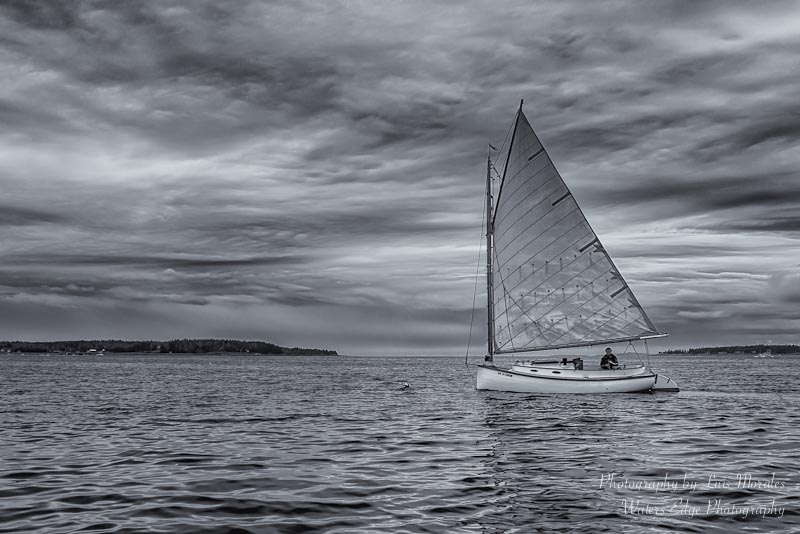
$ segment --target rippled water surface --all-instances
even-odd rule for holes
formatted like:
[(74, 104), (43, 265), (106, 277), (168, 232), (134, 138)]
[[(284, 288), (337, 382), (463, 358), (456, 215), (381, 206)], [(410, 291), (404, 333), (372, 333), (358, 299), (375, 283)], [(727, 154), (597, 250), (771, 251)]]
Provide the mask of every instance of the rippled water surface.
[(114, 355), (85, 357), (14, 354), (0, 358), (0, 532), (341, 532), (792, 532), (800, 516), (800, 423), (797, 356), (756, 359), (749, 356), (658, 356), (657, 369), (678, 380), (683, 389), (679, 394), (559, 395), (541, 396), (475, 391), (474, 373), (457, 358), (405, 358)]

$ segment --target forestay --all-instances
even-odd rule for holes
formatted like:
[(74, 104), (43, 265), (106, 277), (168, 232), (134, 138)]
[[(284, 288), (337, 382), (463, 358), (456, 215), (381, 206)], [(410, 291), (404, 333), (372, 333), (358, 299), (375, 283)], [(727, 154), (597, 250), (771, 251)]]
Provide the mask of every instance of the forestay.
[(493, 216), (493, 248), (494, 338), (496, 353), (597, 344), (607, 342), (632, 340), (658, 335), (658, 331), (644, 311), (603, 247), (520, 109), (516, 119), (510, 143), (498, 161), (504, 164), (500, 187), (495, 197)]

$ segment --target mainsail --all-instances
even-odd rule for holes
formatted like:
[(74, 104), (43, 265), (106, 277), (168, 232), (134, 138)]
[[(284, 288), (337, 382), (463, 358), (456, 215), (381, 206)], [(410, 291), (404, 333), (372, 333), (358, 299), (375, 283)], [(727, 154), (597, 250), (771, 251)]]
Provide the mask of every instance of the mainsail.
[(497, 160), (505, 160), (499, 190), (495, 197), (489, 229), (492, 239), (491, 299), (490, 314), (493, 319), (495, 353), (501, 353), (580, 346), (640, 339), (659, 335), (658, 330), (642, 308), (587, 221), (520, 108), (508, 147)]

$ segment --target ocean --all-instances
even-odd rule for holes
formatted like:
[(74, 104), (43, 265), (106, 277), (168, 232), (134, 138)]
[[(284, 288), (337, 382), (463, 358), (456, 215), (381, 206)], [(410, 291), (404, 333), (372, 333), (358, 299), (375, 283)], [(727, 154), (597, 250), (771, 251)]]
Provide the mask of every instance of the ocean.
[(82, 356), (5, 354), (0, 357), (0, 532), (229, 533), (514, 533), (800, 532), (800, 403), (798, 357), (754, 358), (750, 355), (659, 355), (652, 358), (656, 370), (676, 379), (681, 393), (547, 396), (475, 391), (473, 370), (458, 357), (394, 357), (210, 355), (116, 355)]

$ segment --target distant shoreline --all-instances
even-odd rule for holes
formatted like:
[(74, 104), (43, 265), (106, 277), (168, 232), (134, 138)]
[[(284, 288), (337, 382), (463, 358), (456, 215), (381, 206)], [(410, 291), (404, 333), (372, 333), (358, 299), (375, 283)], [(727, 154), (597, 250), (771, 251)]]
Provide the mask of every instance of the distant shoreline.
[(54, 341), (40, 342), (16, 341), (0, 341), (0, 353), (41, 353), (75, 355), (118, 354), (126, 353), (145, 354), (208, 354), (212, 355), (233, 354), (282, 355), (338, 355), (337, 351), (325, 349), (294, 347), (285, 347), (262, 341), (246, 341), (227, 339), (190, 339), (186, 338), (167, 341), (89, 340)]
[(89, 352), (63, 352), (57, 351), (53, 352), (39, 351), (4, 351), (0, 349), (0, 356), (5, 355), (33, 355), (56, 356), (118, 356), (131, 355), (154, 356), (186, 356), (190, 355), (201, 356), (262, 356), (266, 357), (285, 356), (329, 356), (333, 354), (326, 354), (306, 352), (297, 352), (289, 354), (283, 353), (232, 352), (169, 352), (165, 353), (159, 352), (143, 352), (139, 351), (127, 352), (109, 352), (105, 351)]
[(704, 347), (684, 349), (673, 349), (659, 352), (659, 354), (697, 354), (701, 355), (708, 354), (760, 354), (769, 351), (773, 354), (793, 354), (800, 353), (800, 345), (790, 345), (756, 345)]

